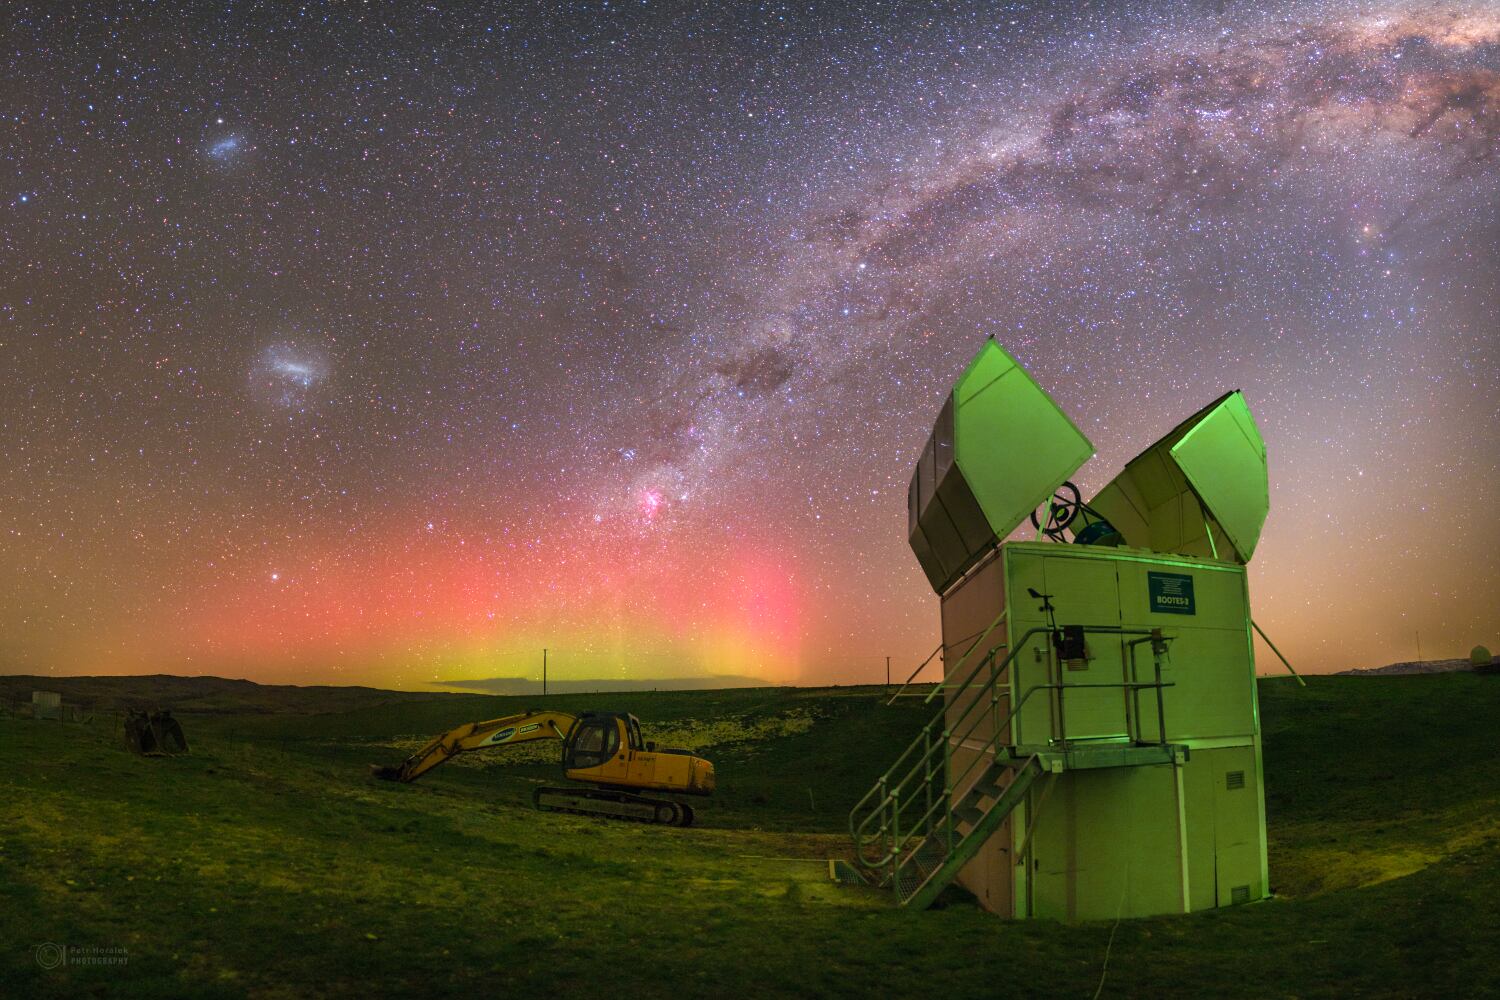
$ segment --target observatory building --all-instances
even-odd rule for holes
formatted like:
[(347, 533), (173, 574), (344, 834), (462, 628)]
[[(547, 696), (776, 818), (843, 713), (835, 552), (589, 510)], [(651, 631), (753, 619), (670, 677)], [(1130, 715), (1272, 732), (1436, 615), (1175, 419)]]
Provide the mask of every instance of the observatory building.
[[(1089, 440), (1007, 352), (989, 340), (964, 372), (942, 407), (910, 482), (908, 528), (911, 547), (940, 601), (944, 682), (928, 697), (940, 711), (850, 816), (860, 864), (908, 906), (925, 907), (955, 880), (995, 914), (1074, 921), (1193, 911), (1262, 899), (1268, 891), (1260, 736), (1246, 571), (1269, 507), (1264, 445), (1243, 396), (1230, 392), (1187, 418), (1129, 463), (1109, 485), (1086, 502), (1068, 479), (1095, 451)], [(1029, 520), (1029, 540), (1002, 541)]]

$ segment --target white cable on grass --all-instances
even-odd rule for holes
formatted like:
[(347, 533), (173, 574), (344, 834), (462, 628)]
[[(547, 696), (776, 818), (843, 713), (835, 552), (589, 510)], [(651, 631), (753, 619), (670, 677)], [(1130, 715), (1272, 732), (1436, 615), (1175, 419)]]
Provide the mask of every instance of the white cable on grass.
[(1120, 920), (1118, 913), (1107, 944), (1100, 980), (1093, 995), (1092, 1000), (1098, 1000), (1104, 986), (1113, 942)]
[(1123, 909), (1123, 904), (1128, 890), (1129, 864), (1127, 860), (1124, 882), (1117, 910), (1117, 914), (1108, 940), (1099, 982), (1091, 1000), (1099, 1000), (1107, 975), (1108, 966), (1112, 950), (1113, 941), (1120, 922)]

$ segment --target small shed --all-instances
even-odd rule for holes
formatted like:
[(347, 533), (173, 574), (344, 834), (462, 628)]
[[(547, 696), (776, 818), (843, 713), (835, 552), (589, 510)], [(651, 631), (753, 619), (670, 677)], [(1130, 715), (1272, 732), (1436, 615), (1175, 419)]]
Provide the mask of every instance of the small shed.
[(39, 719), (49, 718), (54, 719), (61, 718), (62, 711), (61, 707), (62, 697), (59, 692), (44, 691), (36, 690), (32, 694), (33, 717)]

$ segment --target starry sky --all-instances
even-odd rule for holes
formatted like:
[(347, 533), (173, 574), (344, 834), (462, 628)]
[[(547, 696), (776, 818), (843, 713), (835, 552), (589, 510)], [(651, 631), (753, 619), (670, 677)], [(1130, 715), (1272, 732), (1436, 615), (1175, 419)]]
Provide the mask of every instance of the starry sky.
[(1131, 3), (827, 4), (134, 3), (8, 4), (0, 39), (5, 85), (0, 106), (0, 672), (215, 673), (258, 680), (419, 687), (441, 680), (536, 675), (546, 646), (553, 678), (670, 678), (729, 673), (779, 683), (867, 682), (905, 673), (938, 642), (937, 604), (905, 542), (905, 483), (946, 391), (987, 335), (999, 339), (1074, 417), (1099, 450), (1075, 479), (1095, 491), (1140, 449), (1226, 389), (1243, 388), (1268, 442), (1273, 508), (1250, 574), (1255, 616), (1301, 670), (1316, 673), (1500, 644), (1500, 6), (1461, 2)]

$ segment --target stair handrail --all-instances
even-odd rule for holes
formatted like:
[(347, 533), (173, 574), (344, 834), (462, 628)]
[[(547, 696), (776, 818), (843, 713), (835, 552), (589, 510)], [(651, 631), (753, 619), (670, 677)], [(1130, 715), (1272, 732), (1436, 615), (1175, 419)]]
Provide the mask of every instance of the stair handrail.
[[(850, 811), (850, 831), (856, 845), (856, 857), (864, 863), (863, 848), (872, 839), (867, 834), (871, 820), (883, 814), (888, 803), (894, 806), (893, 819), (898, 818), (905, 808), (901, 803), (901, 792), (916, 774), (936, 752), (946, 750), (952, 730), (966, 721), (977, 705), (984, 703), (983, 694), (992, 687), (1005, 670), (1035, 634), (1051, 632), (1046, 626), (1037, 626), (1027, 631), (1012, 649), (1008, 643), (995, 643), (956, 689), (968, 689), (973, 680), (987, 664), (992, 664), (994, 655), (998, 650), (1009, 648), (1009, 652), (999, 667), (993, 669), (991, 679), (975, 692), (975, 696), (954, 721), (945, 726), (948, 707), (944, 706), (885, 772), (879, 780)], [(925, 740), (927, 748), (893, 786), (891, 780), (908, 758)], [(884, 791), (879, 805), (861, 822), (856, 823), (856, 816), (871, 798)], [(878, 867), (890, 858), (892, 851), (887, 850), (881, 861), (869, 863), (869, 867)], [(941, 730), (941, 742), (934, 744), (931, 740), (933, 730)], [(961, 739), (966, 739), (977, 727), (977, 718)], [(944, 774), (945, 796), (952, 789)], [(992, 743), (1004, 726), (997, 726)]]
[[(1033, 685), (1026, 690), (991, 737), (951, 783), (956, 787), (998, 742), (999, 736), (1030, 699), (1031, 695), (1040, 690), (1052, 690), (1094, 688), (1111, 688), (1134, 689), (1161, 688), (1175, 686), (1172, 682), (1156, 683), (1109, 682), (1097, 684), (1042, 683)], [(950, 806), (951, 800), (946, 793), (944, 798), (934, 802), (923, 814), (912, 821), (906, 836), (899, 838), (900, 843), (894, 844), (879, 861), (870, 861), (857, 851), (856, 860), (870, 868), (879, 868), (901, 854), (907, 844), (917, 836), (920, 829), (924, 838), (929, 832), (923, 827), (937, 812)], [(983, 777), (981, 772), (957, 798), (962, 799), (972, 791)], [(892, 795), (896, 805), (893, 818), (899, 817), (904, 810), (899, 795)], [(862, 831), (880, 812), (872, 812), (857, 828)], [(977, 727), (977, 720), (960, 739), (961, 744)], [(860, 847), (868, 838), (856, 836), (856, 842)], [(998, 762), (998, 756), (988, 762), (992, 764)]]
[[(912, 800), (903, 793), (919, 776), (922, 781), (932, 780), (931, 759), (938, 753), (946, 753), (953, 730), (942, 724), (947, 723), (945, 706), (896, 760), (881, 779), (850, 812), (851, 835), (855, 842), (857, 859), (870, 867), (878, 867), (901, 853), (907, 842), (919, 834), (925, 837), (929, 831), (927, 823), (951, 794), (945, 759), (942, 796), (939, 801), (931, 804), (918, 820), (907, 828), (907, 836), (899, 837), (899, 821)], [(870, 860), (864, 853), (865, 846), (874, 839), (870, 834), (870, 825), (878, 818), (882, 821), (878, 833), (882, 835), (894, 824), (898, 833), (885, 848), (879, 861)], [(1013, 652), (994, 673), (989, 683), (975, 691), (975, 696), (952, 724), (961, 726), (977, 706), (985, 703), (983, 696), (1014, 657)], [(855, 819), (861, 808), (878, 792), (883, 792), (880, 804), (856, 825)], [(891, 780), (914, 751), (925, 742), (926, 748), (891, 788)], [(996, 644), (965, 680), (966, 686), (1005, 644)], [(960, 738), (965, 741), (979, 725), (977, 717)], [(970, 768), (966, 768), (961, 776), (966, 776)], [(996, 741), (993, 737), (985, 750)], [(939, 741), (933, 742), (934, 732)]]
[[(1001, 734), (1037, 690), (1054, 689), (1061, 685), (1037, 684), (1026, 690), (989, 739), (962, 770), (950, 782), (945, 775), (944, 795), (930, 805), (921, 815), (911, 822), (906, 837), (893, 838), (893, 842), (878, 861), (872, 861), (864, 856), (860, 848), (874, 838), (867, 835), (867, 827), (872, 819), (883, 814), (879, 812), (871, 812), (853, 833), (856, 844), (856, 860), (872, 868), (878, 868), (902, 854), (906, 846), (920, 831), (923, 838), (932, 831), (926, 825), (939, 812), (951, 809), (952, 789), (962, 783), (989, 751), (997, 747)], [(894, 796), (892, 818), (899, 818), (905, 809), (898, 791), (916, 769), (912, 769), (897, 785), (898, 793)], [(959, 739), (961, 745), (977, 728), (980, 720), (976, 719)], [(965, 789), (961, 798), (971, 792), (983, 776), (982, 771)], [(998, 757), (986, 761), (986, 767), (998, 761)]]
[(901, 697), (919, 673), (930, 664), (935, 657), (944, 650), (944, 644), (940, 642), (917, 666), (903, 683), (899, 687), (896, 692), (889, 697), (884, 704), (888, 707), (893, 705), (897, 698)]
[[(940, 692), (952, 687), (956, 690), (961, 690), (967, 687), (987, 660), (997, 649), (1005, 647), (1006, 643), (1001, 642), (989, 647), (966, 679), (955, 686), (949, 685), (946, 678), (935, 686), (924, 699), (924, 704), (929, 703)], [(953, 670), (958, 670), (978, 646), (1004, 621), (1008, 621), (1008, 609), (1003, 609), (996, 617), (979, 635), (975, 640), (953, 665)]]
[[(946, 721), (946, 704), (850, 812), (850, 832), (856, 848), (856, 861), (865, 867), (878, 868), (899, 857), (912, 839), (930, 834), (929, 820), (941, 809), (951, 809), (952, 792), (998, 742), (1000, 736), (1037, 690), (1062, 690), (1072, 688), (1158, 689), (1172, 685), (1158, 679), (1155, 683), (1049, 684), (1031, 685), (995, 728), (990, 738), (957, 776), (949, 776), (945, 767), (943, 796), (907, 826), (906, 837), (899, 836), (900, 821), (911, 800), (903, 792), (913, 779), (930, 780), (929, 760), (935, 753), (948, 751), (953, 731), (965, 722), (976, 706), (987, 703), (983, 695), (990, 690), (1037, 633), (1053, 633), (1052, 627), (1038, 626), (1026, 631), (983, 685), (949, 728), (942, 728), (941, 742), (935, 745), (931, 741), (933, 731)], [(877, 817), (883, 820), (876, 834), (884, 835), (889, 826), (895, 826), (898, 836), (892, 837), (877, 861), (864, 856), (864, 847), (875, 839), (867, 829)], [(1153, 630), (1108, 626), (1081, 626), (1086, 633), (1124, 635), (1151, 635)], [(955, 690), (965, 690), (982, 669), (1006, 643), (996, 643)], [(928, 747), (894, 784), (891, 777), (924, 740)], [(880, 803), (856, 824), (856, 816), (872, 796), (883, 792)], [(977, 729), (982, 717), (974, 719), (957, 741), (962, 745)], [(980, 775), (964, 790), (966, 796), (980, 780)], [(883, 818), (890, 807), (890, 825)]]
[[(936, 750), (946, 745), (948, 732), (940, 727), (945, 720), (941, 712), (935, 718), (924, 724), (920, 732), (888, 768), (881, 777), (850, 811), (850, 831), (858, 849), (862, 849), (867, 840), (864, 833), (873, 817), (883, 814), (888, 804), (899, 803), (902, 791), (919, 766), (927, 762)], [(912, 768), (902, 773), (894, 791), (889, 787), (892, 776), (900, 772), (907, 759), (925, 744), (925, 748), (917, 758)], [(871, 799), (880, 793), (880, 801), (875, 810), (856, 826), (855, 818)], [(941, 742), (934, 742), (932, 738), (935, 733), (940, 737)], [(857, 849), (857, 857), (862, 853)], [(886, 827), (882, 821), (882, 830)]]
[[(1026, 779), (1028, 783), (1021, 788), (1022, 793), (1042, 770), (1040, 754), (1033, 752), (1014, 766), (1015, 773), (1005, 787), (981, 816), (971, 831), (956, 845), (950, 844), (945, 856), (934, 869), (923, 874), (920, 866), (917, 872), (923, 876), (912, 891), (902, 898), (899, 877), (892, 882), (902, 906), (906, 906), (921, 895), (933, 881), (946, 872), (946, 876), (938, 891), (954, 877), (963, 864), (972, 857), (974, 851), (965, 851), (964, 846), (980, 826), (1004, 804), (1018, 780)], [(1019, 800), (1013, 800), (1004, 810), (1000, 817), (1000, 822), (1017, 807)], [(897, 869), (905, 866), (912, 856), (908, 855)], [(917, 908), (925, 908), (926, 903), (920, 903)], [(1033, 771), (1028, 779), (1028, 771)]]

